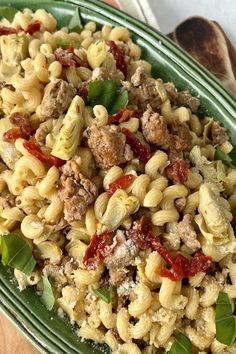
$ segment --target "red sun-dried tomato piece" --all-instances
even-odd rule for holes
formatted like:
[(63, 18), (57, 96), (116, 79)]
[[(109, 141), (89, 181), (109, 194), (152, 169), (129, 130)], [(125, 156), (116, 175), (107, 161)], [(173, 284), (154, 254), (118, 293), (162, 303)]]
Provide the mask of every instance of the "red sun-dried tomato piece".
[(27, 114), (20, 112), (14, 112), (10, 117), (9, 119), (12, 124), (17, 126), (7, 131), (3, 134), (3, 141), (8, 142), (13, 142), (17, 139), (20, 138), (29, 139), (32, 131), (31, 128), (30, 124), (29, 117)]
[(96, 269), (99, 264), (101, 264), (105, 257), (106, 257), (111, 254), (114, 250), (118, 243), (117, 239), (115, 236), (113, 239), (114, 232), (105, 232), (101, 234), (99, 234), (95, 233), (92, 237), (89, 245), (86, 250), (83, 261), (87, 269), (91, 270)]
[(112, 54), (116, 62), (116, 66), (118, 70), (119, 70), (123, 73), (125, 78), (127, 77), (127, 64), (126, 64), (124, 55), (121, 50), (116, 44), (114, 41), (110, 40), (106, 42), (108, 43), (106, 44), (110, 47), (110, 51)]
[(141, 162), (146, 163), (151, 157), (151, 152), (149, 148), (145, 145), (140, 142), (135, 136), (135, 135), (131, 133), (128, 129), (124, 128), (121, 128), (122, 131), (126, 137), (126, 141), (130, 146), (135, 155), (138, 157)]
[(32, 35), (36, 32), (40, 31), (41, 23), (39, 21), (35, 21), (30, 23), (25, 31), (27, 33), (31, 35)]
[(0, 36), (3, 35), (15, 34), (19, 32), (19, 30), (11, 27), (1, 26), (0, 27)]
[(144, 216), (143, 216), (138, 220), (134, 221), (133, 225), (131, 229), (127, 231), (127, 235), (140, 249), (144, 250), (149, 248), (150, 246), (150, 239), (149, 234), (151, 230), (151, 223), (149, 219)]
[(134, 178), (135, 177), (131, 174), (129, 174), (124, 176), (123, 176), (118, 179), (109, 185), (109, 187), (107, 191), (109, 197), (110, 197), (114, 194), (117, 189), (126, 189), (132, 182)]
[(152, 249), (153, 250), (159, 253), (168, 265), (173, 265), (174, 261), (174, 259), (172, 255), (170, 253), (161, 243), (159, 239), (160, 238), (155, 237), (152, 233), (149, 233), (150, 245)]
[(57, 61), (58, 60), (61, 64), (62, 66), (67, 68), (70, 67), (74, 67), (78, 65), (77, 62), (74, 57), (74, 54), (70, 52), (67, 51), (69, 50), (65, 50), (61, 48), (57, 48), (55, 52), (54, 53)]
[(212, 261), (211, 257), (206, 256), (200, 252), (197, 252), (192, 259), (190, 263), (189, 276), (193, 276), (195, 275), (199, 272), (204, 272), (211, 266), (212, 262)]
[(17, 140), (15, 139), (21, 138), (28, 139), (28, 135), (24, 135), (24, 134), (20, 128), (19, 127), (15, 127), (15, 128), (10, 129), (4, 133), (2, 138), (4, 142), (14, 142)]
[(55, 165), (53, 166), (59, 167), (63, 165), (66, 161), (59, 158), (55, 157), (51, 155), (47, 155), (43, 153), (40, 147), (32, 141), (26, 141), (24, 142), (24, 146), (27, 150), (27, 151), (37, 158), (42, 162), (46, 163), (50, 165)]
[(128, 109), (126, 108), (121, 108), (116, 114), (109, 117), (108, 124), (118, 124), (129, 120), (131, 117), (140, 118), (142, 115), (143, 114), (142, 111)]
[(187, 164), (183, 159), (178, 159), (172, 162), (171, 162), (169, 166), (167, 166), (165, 170), (167, 177), (179, 183), (183, 183), (187, 181), (188, 177), (189, 171)]
[[(173, 281), (178, 281), (188, 277), (196, 275), (197, 273), (206, 271), (211, 265), (212, 263), (211, 257), (208, 257), (199, 252), (194, 255), (194, 257), (190, 260), (188, 259), (184, 256), (180, 254), (175, 257), (177, 258), (174, 259), (170, 269), (163, 267), (157, 270), (160, 275), (164, 277), (167, 277)], [(159, 253), (162, 255), (160, 252)]]

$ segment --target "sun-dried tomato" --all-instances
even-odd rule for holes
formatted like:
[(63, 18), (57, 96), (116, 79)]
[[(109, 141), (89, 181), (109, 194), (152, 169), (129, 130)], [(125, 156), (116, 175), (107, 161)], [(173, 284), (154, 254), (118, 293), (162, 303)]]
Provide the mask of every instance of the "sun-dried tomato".
[(20, 128), (23, 134), (23, 135), (27, 136), (27, 138), (28, 140), (32, 132), (32, 129), (30, 123), (30, 118), (28, 114), (20, 112), (14, 112), (10, 117), (9, 119), (12, 124)]
[(116, 66), (118, 70), (119, 70), (123, 73), (125, 78), (127, 77), (127, 64), (126, 64), (124, 55), (121, 50), (116, 44), (114, 41), (110, 40), (106, 42), (110, 48), (110, 52), (111, 52), (116, 62)]
[(173, 281), (178, 281), (188, 277), (193, 276), (200, 272), (204, 272), (211, 266), (212, 262), (211, 257), (206, 256), (200, 252), (196, 253), (191, 260), (181, 254), (174, 257), (162, 244), (159, 237), (155, 236), (152, 232), (151, 221), (144, 216), (139, 219), (140, 220), (135, 221), (133, 227), (127, 231), (127, 237), (133, 240), (133, 241), (140, 249), (144, 250), (150, 248), (154, 251), (158, 252), (165, 261), (169, 269), (164, 267), (158, 268), (157, 271), (162, 277), (167, 277)]
[(15, 34), (19, 32), (19, 30), (11, 27), (1, 26), (0, 27), (0, 36), (3, 35)]
[(88, 89), (84, 86), (80, 87), (79, 87), (77, 91), (77, 93), (85, 102), (87, 101), (88, 93)]
[(189, 171), (187, 164), (183, 159), (178, 159), (172, 162), (171, 162), (169, 166), (167, 166), (165, 170), (167, 177), (179, 183), (183, 183), (187, 181), (188, 177)]
[(149, 234), (151, 230), (151, 223), (149, 219), (144, 216), (143, 216), (138, 220), (134, 221), (133, 225), (131, 229), (127, 231), (127, 235), (140, 249), (144, 250), (150, 248), (151, 245), (150, 240)]
[(174, 261), (174, 259), (168, 250), (161, 244), (160, 239), (155, 236), (151, 233), (149, 233), (150, 245), (153, 250), (159, 253), (168, 265), (173, 265)]
[(46, 163), (50, 165), (55, 165), (53, 166), (59, 167), (63, 165), (66, 161), (59, 158), (55, 157), (51, 155), (47, 155), (43, 153), (40, 147), (32, 141), (26, 141), (24, 142), (24, 146), (27, 150), (27, 151), (37, 158), (42, 162)]
[(97, 268), (99, 264), (101, 264), (104, 259), (113, 252), (118, 243), (117, 238), (112, 236), (114, 236), (114, 232), (105, 232), (101, 234), (99, 234), (95, 233), (92, 237), (89, 245), (86, 250), (84, 257), (83, 262), (87, 269), (92, 270)]
[(19, 127), (15, 127), (5, 132), (4, 133), (2, 138), (4, 142), (14, 142), (19, 138), (28, 139), (28, 135), (24, 135), (24, 134), (20, 128)]
[(157, 270), (160, 275), (164, 277), (167, 277), (173, 281), (178, 281), (183, 279), (189, 277), (193, 276), (200, 272), (204, 272), (211, 266), (212, 262), (211, 257), (208, 257), (199, 252), (197, 252), (191, 260), (187, 259), (185, 256), (181, 255), (182, 254), (177, 255), (172, 264), (170, 269), (165, 268), (163, 267)]
[(200, 252), (198, 251), (194, 256), (191, 261), (190, 264), (189, 276), (193, 276), (199, 272), (204, 272), (211, 266), (212, 262), (212, 261), (211, 257), (206, 256)]
[(109, 117), (108, 124), (118, 124), (129, 120), (131, 117), (140, 118), (142, 115), (143, 114), (142, 111), (128, 109), (126, 108), (121, 108), (116, 114)]
[(74, 53), (74, 47), (71, 45), (66, 49), (68, 53)]
[(75, 58), (73, 53), (69, 52), (68, 51), (61, 48), (57, 48), (55, 52), (54, 53), (57, 61), (58, 60), (61, 64), (62, 66), (67, 68), (69, 67), (73, 67), (78, 66), (78, 64)]
[(126, 141), (130, 146), (135, 155), (138, 157), (141, 162), (146, 163), (151, 157), (151, 153), (150, 148), (140, 142), (135, 136), (135, 135), (131, 133), (128, 129), (124, 128), (122, 128), (122, 132), (124, 133), (126, 137)]
[(131, 174), (129, 174), (124, 176), (123, 176), (118, 179), (109, 185), (109, 187), (107, 191), (109, 197), (110, 197), (114, 194), (117, 189), (126, 189), (132, 182), (134, 178), (135, 177)]
[(8, 142), (13, 142), (17, 139), (20, 138), (29, 139), (32, 132), (30, 124), (29, 117), (27, 114), (20, 112), (16, 112), (11, 115), (9, 119), (12, 124), (17, 126), (7, 131), (3, 134), (3, 141)]
[(30, 23), (25, 31), (27, 33), (31, 35), (32, 35), (36, 32), (40, 31), (41, 23), (39, 21), (35, 21)]

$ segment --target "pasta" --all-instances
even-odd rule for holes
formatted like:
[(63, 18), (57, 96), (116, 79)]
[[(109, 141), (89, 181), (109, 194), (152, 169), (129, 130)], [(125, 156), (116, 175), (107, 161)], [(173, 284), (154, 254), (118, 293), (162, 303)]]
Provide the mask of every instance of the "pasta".
[[(41, 296), (46, 276), (52, 288), (58, 313), (68, 316), (79, 337), (109, 346), (113, 354), (149, 354), (169, 352), (178, 334), (182, 333), (191, 341), (194, 353), (235, 353), (235, 343), (229, 346), (219, 342), (215, 323), (217, 298), (222, 290), (228, 297), (234, 311), (236, 295), (236, 243), (234, 234), (236, 205), (236, 173), (232, 163), (224, 163), (233, 149), (227, 131), (211, 117), (199, 117), (197, 111), (201, 102), (188, 91), (178, 91), (172, 82), (165, 83), (159, 78), (154, 79), (151, 74), (151, 64), (142, 59), (142, 51), (127, 28), (105, 24), (98, 31), (96, 22), (90, 21), (77, 34), (77, 28), (58, 27), (56, 18), (44, 9), (17, 11), (12, 22), (1, 20), (6, 34), (0, 36), (0, 158), (0, 237), (14, 235), (25, 242), (38, 266), (28, 275), (16, 266), (13, 273), (22, 292), (27, 286), (34, 286)], [(226, 159), (215, 160), (220, 148)]]

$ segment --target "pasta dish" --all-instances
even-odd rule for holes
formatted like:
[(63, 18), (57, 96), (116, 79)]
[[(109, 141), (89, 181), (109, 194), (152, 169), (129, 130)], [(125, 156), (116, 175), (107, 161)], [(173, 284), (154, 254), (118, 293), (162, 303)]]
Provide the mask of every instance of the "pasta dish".
[(91, 340), (108, 346), (113, 354), (196, 353), (235, 353), (236, 244), (234, 232), (236, 225), (236, 155), (225, 128), (211, 117), (199, 115), (200, 100), (188, 91), (178, 91), (174, 84), (152, 76), (150, 63), (142, 59), (140, 47), (132, 41), (132, 36), (126, 28), (108, 24), (98, 27), (95, 22), (88, 22), (82, 28), (77, 8), (68, 26), (58, 29), (56, 19), (43, 9), (32, 10), (14, 11), (11, 19), (6, 15), (0, 22), (0, 232), (0, 251), (2, 264), (14, 268), (14, 276), (21, 291), (32, 285), (48, 310), (56, 310), (60, 316), (68, 316), (75, 330), (82, 340)]

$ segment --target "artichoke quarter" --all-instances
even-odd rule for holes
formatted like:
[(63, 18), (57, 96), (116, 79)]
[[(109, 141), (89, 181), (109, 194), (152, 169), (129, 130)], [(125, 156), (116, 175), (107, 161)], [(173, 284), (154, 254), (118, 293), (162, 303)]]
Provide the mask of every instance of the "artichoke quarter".
[(210, 183), (205, 183), (200, 187), (199, 194), (200, 201), (199, 202), (199, 215), (195, 215), (195, 220), (198, 225), (201, 232), (200, 242), (204, 253), (210, 256), (215, 260), (218, 261), (224, 257), (227, 253), (236, 251), (236, 243), (233, 230), (230, 222), (232, 219), (232, 214), (226, 200), (220, 196), (220, 192), (217, 184), (208, 182)]
[(75, 96), (72, 101), (70, 106), (62, 122), (61, 128), (53, 146), (51, 154), (62, 159), (67, 160), (71, 159), (75, 153), (80, 143), (82, 135), (82, 131), (84, 126), (84, 109), (85, 105), (83, 99), (79, 96)]

